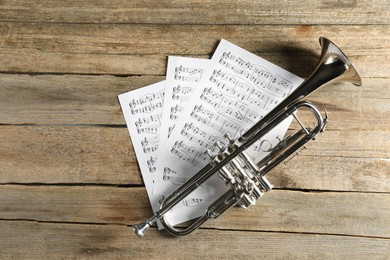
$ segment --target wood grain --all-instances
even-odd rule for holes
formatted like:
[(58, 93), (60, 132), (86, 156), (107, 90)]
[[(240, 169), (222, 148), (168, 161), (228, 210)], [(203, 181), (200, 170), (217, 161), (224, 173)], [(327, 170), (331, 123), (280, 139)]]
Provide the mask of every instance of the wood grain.
[[(129, 77), (62, 75), (39, 75), (35, 76), (7, 74), (0, 74), (0, 84), (2, 88), (0, 95), (0, 124), (61, 124), (84, 125), (125, 125), (124, 118), (116, 95), (165, 79), (163, 77), (153, 76), (135, 76)], [(329, 129), (346, 130), (390, 130), (390, 123), (388, 119), (390, 115), (390, 99), (387, 78), (363, 78), (363, 87), (357, 87), (351, 84), (340, 84), (322, 88), (308, 98), (322, 110), (327, 109), (330, 119)]]
[(295, 3), (281, 0), (271, 1), (230, 0), (226, 1), (200, 1), (189, 0), (174, 2), (164, 2), (146, 1), (138, 2), (117, 0), (113, 1), (107, 1), (101, 0), (92, 2), (79, 1), (41, 1), (34, 3), (25, 0), (21, 1), (2, 0), (0, 20), (5, 21), (33, 21), (81, 23), (153, 23), (168, 24), (172, 23), (189, 24), (389, 24), (389, 3), (385, 0), (376, 1), (372, 0), (338, 0), (304, 1), (297, 5)]
[(163, 80), (163, 77), (147, 76), (121, 77), (107, 76), (98, 77), (90, 76), (66, 75), (42, 75), (32, 76), (26, 75), (2, 74), (0, 81), (2, 88), (0, 95), (0, 108), (3, 113), (0, 114), (0, 122), (3, 124), (67, 124), (78, 125), (82, 124), (103, 125), (124, 125), (125, 123), (122, 111), (121, 111), (117, 95), (129, 91)]
[[(82, 127), (68, 126), (10, 126), (2, 125), (0, 129), (0, 137), (2, 141), (0, 148), (0, 177), (1, 183), (59, 183), (122, 184), (141, 185), (142, 182), (129, 136), (126, 128), (86, 126)], [(366, 191), (390, 192), (390, 184), (387, 180), (390, 154), (388, 149), (390, 137), (388, 131), (327, 131), (317, 138), (317, 140), (308, 144), (306, 149), (298, 156), (289, 161), (287, 165), (280, 165), (269, 174), (276, 187), (283, 188), (326, 190)]]
[(66, 126), (52, 127), (48, 126), (40, 127), (29, 126), (21, 127), (1, 126), (0, 136), (3, 141), (0, 147), (1, 161), (0, 178), (1, 182), (36, 183), (64, 183), (117, 184), (142, 184), (141, 178), (128, 133), (126, 128), (92, 127), (78, 127)]
[(387, 62), (390, 56), (389, 47), (389, 25), (357, 25), (351, 26), (329, 25), (285, 25), (281, 26), (261, 25), (158, 25), (118, 24), (114, 25), (84, 24), (8, 23), (0, 23), (4, 36), (0, 38), (0, 71), (5, 72), (42, 73), (65, 73), (135, 75), (144, 74), (165, 75), (166, 59), (168, 55), (179, 55), (203, 57), (207, 58), (212, 54), (220, 39), (224, 38), (285, 68), (302, 76), (306, 76), (313, 70), (321, 50), (318, 41), (319, 36), (325, 36), (336, 42), (348, 55), (355, 64), (363, 77), (383, 77), (388, 76), (389, 66)]
[[(247, 210), (236, 208), (232, 209), (216, 220), (206, 222), (202, 227), (207, 228), (217, 228), (223, 230), (271, 231), (303, 233), (334, 234), (356, 236), (385, 237), (390, 239), (390, 230), (386, 227), (390, 226), (390, 194), (339, 192), (307, 192), (272, 190), (264, 195), (255, 205)], [(133, 225), (149, 217), (151, 213), (145, 190), (141, 188), (83, 187), (30, 187), (8, 185), (0, 187), (0, 193), (2, 200), (0, 207), (0, 219), (17, 220), (29, 220), (49, 222), (119, 224)]]
[[(16, 0), (0, 0), (0, 253), (2, 259), (74, 258), (81, 259), (206, 259), (389, 259), (390, 251), (390, 170), (390, 94), (389, 90), (390, 68), (390, 3), (386, 0), (329, 0), (296, 2), (280, 0), (270, 1), (233, 0), (221, 1), (125, 1), (121, 0), (71, 1), (48, 0), (36, 1)], [(151, 209), (116, 95), (164, 80), (168, 55), (204, 58), (210, 58), (220, 39), (224, 38), (302, 77), (306, 77), (314, 70), (321, 49), (318, 43), (319, 36), (325, 36), (336, 42), (350, 58), (363, 77), (363, 86), (358, 88), (348, 84), (339, 84), (319, 90), (308, 98), (323, 111), (326, 107), (331, 122), (326, 131), (297, 156), (273, 170), (268, 176), (275, 188), (248, 210), (234, 208), (215, 221), (211, 221), (189, 236), (175, 239), (153, 227), (142, 241), (132, 233), (132, 225), (151, 215)], [(307, 113), (302, 113), (302, 120), (307, 121)]]
[[(199, 259), (203, 257), (218, 258), (230, 258), (235, 259), (243, 257), (250, 259), (256, 259), (275, 258), (279, 259), (292, 258), (296, 259), (329, 258), (339, 257), (344, 258), (355, 258), (386, 259), (388, 255), (389, 240), (385, 239), (358, 237), (347, 237), (341, 236), (279, 233), (226, 231), (212, 230), (199, 230), (197, 234), (177, 239), (165, 237), (152, 228), (148, 237), (141, 240), (133, 236), (130, 228), (112, 225), (97, 225), (59, 224), (24, 222), (8, 222), (0, 221), (2, 231), (0, 235), (0, 245), (3, 257), (10, 258), (17, 256), (19, 258), (40, 259), (44, 257), (65, 257), (103, 259), (112, 258), (125, 258), (129, 256), (133, 259), (167, 259), (184, 258)], [(24, 235), (27, 230), (32, 234), (28, 238)], [(226, 254), (226, 248), (229, 248), (229, 254)], [(159, 241), (156, 245), (153, 241)]]
[[(388, 258), (388, 249), (390, 245), (390, 240), (376, 238), (302, 234), (255, 232), (224, 231), (216, 230), (199, 230), (195, 234), (177, 239), (165, 237), (152, 228), (145, 239), (140, 239), (133, 235), (129, 227), (113, 225), (91, 225), (69, 224), (41, 223), (20, 221), (18, 222), (0, 221), (1, 232), (0, 237), (0, 246), (3, 258), (26, 258), (30, 259), (55, 258), (76, 258), (101, 259), (114, 258), (151, 259), (178, 259), (189, 258), (193, 259), (212, 258), (227, 258), (236, 259), (240, 258), (253, 259), (308, 259), (319, 258), (384, 259)], [(26, 232), (31, 235), (26, 236)]]

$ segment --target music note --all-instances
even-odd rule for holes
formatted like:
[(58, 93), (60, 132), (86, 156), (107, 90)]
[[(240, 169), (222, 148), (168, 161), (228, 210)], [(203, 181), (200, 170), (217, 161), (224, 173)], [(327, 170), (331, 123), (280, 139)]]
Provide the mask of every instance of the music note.
[(189, 99), (191, 94), (193, 90), (193, 88), (186, 86), (178, 85), (174, 87), (173, 88), (172, 95), (172, 99), (174, 100), (185, 101)]
[(186, 207), (196, 207), (200, 205), (200, 203), (204, 200), (197, 198), (189, 198), (191, 199), (186, 199), (182, 201), (182, 204)]
[(194, 142), (206, 149), (213, 147), (214, 143), (218, 140), (221, 144), (222, 143), (226, 140), (225, 139), (208, 133), (202, 130), (198, 127), (196, 126), (192, 123), (188, 124), (185, 124), (183, 128), (180, 133), (180, 134), (188, 140)]
[(175, 70), (174, 79), (177, 80), (193, 82), (199, 82), (202, 76), (203, 70), (199, 68), (187, 67), (180, 65), (180, 66), (175, 68)]
[(149, 167), (149, 172), (153, 173), (154, 172), (156, 171), (156, 163), (157, 157), (150, 156), (150, 157), (147, 161), (148, 169)]
[(149, 113), (154, 111), (157, 109), (162, 108), (162, 104), (164, 95), (164, 91), (161, 91), (157, 93), (149, 93), (139, 98), (134, 98), (129, 102), (128, 103), (130, 110), (133, 115), (143, 113)]
[(177, 186), (180, 185), (184, 184), (188, 179), (188, 177), (186, 177), (177, 173), (177, 172), (168, 167), (165, 167), (163, 173), (163, 180), (165, 181), (169, 181), (173, 184)]
[(157, 151), (158, 145), (158, 139), (157, 137), (149, 138), (143, 137), (145, 138), (141, 141), (141, 145), (144, 153), (148, 153)]
[(180, 105), (177, 104), (173, 106), (170, 109), (170, 114), (169, 118), (173, 120), (177, 120), (179, 116), (180, 115), (177, 115), (181, 113), (183, 109)]

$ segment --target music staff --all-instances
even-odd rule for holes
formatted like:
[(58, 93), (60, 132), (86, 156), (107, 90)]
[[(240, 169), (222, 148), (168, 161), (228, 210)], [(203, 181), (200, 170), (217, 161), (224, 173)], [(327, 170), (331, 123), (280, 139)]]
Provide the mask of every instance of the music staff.
[(151, 134), (157, 134), (159, 130), (160, 126), (160, 124), (158, 123), (154, 123), (156, 124), (153, 124), (142, 127), (142, 125), (137, 125), (136, 123), (136, 127), (138, 134), (148, 133)]
[(171, 120), (177, 120), (179, 118), (179, 114), (183, 111), (183, 107), (181, 105), (177, 104), (173, 106), (171, 106), (170, 111), (170, 116), (169, 116)]
[(154, 156), (150, 156), (150, 157), (147, 161), (148, 168), (150, 173), (152, 173), (156, 171), (156, 164), (157, 158), (156, 156), (152, 157)]
[[(236, 119), (236, 120), (248, 122), (252, 123), (252, 124), (259, 120), (259, 116), (258, 112), (250, 109), (242, 100), (238, 99), (234, 99), (221, 95), (211, 87), (209, 88), (205, 88), (201, 94), (200, 99), (205, 101), (209, 104), (215, 107), (218, 112), (225, 115)], [(263, 109), (266, 105), (268, 101), (261, 101), (263, 100), (260, 96), (259, 100), (251, 97), (250, 100), (255, 100), (258, 102), (263, 102), (264, 104)]]
[(149, 113), (154, 111), (159, 108), (162, 108), (163, 101), (164, 95), (164, 91), (159, 91), (161, 92), (147, 94), (137, 99), (133, 99), (129, 102), (129, 106), (130, 110), (133, 115), (138, 114)]
[(158, 147), (158, 143), (159, 139), (156, 137), (152, 138), (148, 138), (144, 137), (145, 138), (141, 141), (141, 145), (144, 153), (148, 153), (157, 151)]
[(202, 151), (198, 151), (195, 147), (188, 145), (186, 145), (182, 140), (180, 141), (176, 141), (174, 145), (171, 150), (171, 154), (175, 155), (177, 158), (190, 163), (194, 166), (199, 168), (205, 165), (209, 160), (209, 159), (206, 154)]
[(185, 67), (181, 65), (180, 66), (175, 68), (174, 77), (175, 80), (185, 81), (192, 82), (199, 82), (202, 76), (203, 72), (203, 70), (198, 68)]
[(199, 205), (200, 205), (200, 203), (204, 200), (197, 198), (190, 198), (192, 199), (187, 199), (183, 200), (183, 205), (187, 207), (195, 207)]
[(233, 55), (229, 52), (224, 52), (222, 56), (219, 60), (219, 63), (235, 72), (235, 73), (252, 82), (253, 84), (267, 92), (281, 98), (286, 97), (292, 90), (293, 86), (292, 82), (285, 79), (282, 76), (272, 73), (265, 68), (251, 63)]
[(152, 115), (140, 118), (135, 122), (136, 127), (142, 127), (142, 125), (153, 123), (156, 123), (161, 124), (160, 118), (161, 120), (161, 114), (155, 114), (157, 115)]
[(235, 122), (230, 118), (226, 118), (226, 114), (214, 113), (209, 110), (205, 109), (202, 105), (198, 106), (195, 106), (190, 115), (191, 117), (195, 119), (199, 122), (212, 128), (217, 129), (222, 133), (229, 133), (234, 138), (237, 134), (241, 133), (242, 129), (240, 126), (239, 122)]
[(222, 142), (222, 144), (225, 140), (224, 138), (210, 134), (205, 131), (201, 130), (198, 126), (197, 128), (193, 123), (186, 123), (182, 129), (180, 133), (181, 135), (189, 140), (194, 142), (206, 149), (212, 147), (216, 141)]
[(223, 93), (218, 93), (216, 90), (212, 97), (216, 97), (218, 94), (218, 98), (222, 98), (226, 94), (227, 96), (231, 96), (254, 105), (267, 111), (278, 103), (278, 98), (274, 95), (264, 91), (258, 89), (253, 87), (249, 84), (242, 80), (232, 75), (227, 74), (217, 70), (218, 71), (214, 71), (209, 81), (216, 86)]
[(193, 91), (193, 88), (191, 87), (179, 85), (178, 85), (174, 87), (173, 86), (172, 93), (172, 98), (173, 100), (184, 101), (188, 100)]
[(163, 171), (163, 181), (168, 181), (175, 185), (181, 185), (185, 183), (189, 178), (184, 176), (184, 175), (179, 174), (175, 171), (168, 167), (165, 167)]

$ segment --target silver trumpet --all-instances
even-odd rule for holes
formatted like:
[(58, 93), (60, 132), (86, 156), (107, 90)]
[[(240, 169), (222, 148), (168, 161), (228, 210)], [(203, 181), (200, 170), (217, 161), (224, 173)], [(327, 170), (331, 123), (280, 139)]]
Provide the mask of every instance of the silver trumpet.
[[(152, 224), (160, 220), (168, 232), (177, 236), (189, 234), (197, 228), (208, 219), (215, 219), (228, 209), (235, 205), (246, 207), (251, 205), (267, 191), (271, 190), (272, 186), (264, 176), (273, 168), (298, 150), (307, 142), (314, 139), (317, 134), (323, 131), (327, 123), (327, 115), (323, 119), (316, 107), (307, 101), (303, 100), (306, 96), (322, 86), (339, 82), (350, 82), (356, 85), (361, 85), (361, 78), (356, 70), (345, 54), (332, 42), (326, 38), (321, 37), (319, 40), (322, 47), (322, 51), (318, 65), (311, 75), (283, 101), (240, 137), (234, 140), (227, 136), (228, 144), (224, 147), (220, 147), (220, 152), (215, 156), (210, 156), (212, 161), (163, 201), (159, 210), (152, 217), (141, 223), (134, 226), (134, 231), (138, 237), (143, 237), (145, 233)], [(216, 174), (225, 181), (229, 189), (209, 206), (204, 215), (194, 220), (185, 228), (177, 228), (169, 224), (165, 218), (165, 214), (214, 174)], [(256, 163), (249, 157), (245, 150), (248, 148), (290, 115), (294, 117), (300, 126), (299, 130), (283, 139), (269, 152), (267, 156)], [(314, 127), (305, 127), (294, 113), (302, 108), (309, 110), (315, 120)]]

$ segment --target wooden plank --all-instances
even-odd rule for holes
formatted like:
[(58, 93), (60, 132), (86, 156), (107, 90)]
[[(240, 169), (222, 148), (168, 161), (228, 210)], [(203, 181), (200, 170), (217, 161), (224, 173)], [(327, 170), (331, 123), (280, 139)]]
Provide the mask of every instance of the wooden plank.
[(2, 31), (0, 42), (0, 71), (11, 72), (109, 74), (122, 74), (126, 75), (141, 74), (165, 74), (166, 60), (167, 55), (179, 55), (209, 57), (212, 53), (220, 39), (224, 38), (238, 45), (302, 76), (307, 76), (316, 64), (321, 49), (318, 43), (318, 37), (323, 36), (328, 37), (337, 43), (350, 57), (364, 77), (388, 77), (389, 66), (386, 62), (389, 58), (389, 25), (360, 25), (352, 26), (332, 25), (328, 26), (316, 25), (305, 26), (293, 25), (282, 26), (260, 25), (211, 25), (207, 26), (199, 25), (168, 25), (110, 24), (106, 25), (86, 24), (4, 23), (0, 24)]
[(14, 127), (1, 126), (0, 134), (2, 142), (0, 149), (0, 160), (1, 164), (0, 175), (1, 182), (44, 183), (102, 183), (125, 184), (142, 184), (140, 176), (128, 133), (126, 128), (90, 127), (71, 127), (67, 126), (49, 127)]
[(104, 77), (68, 75), (54, 76), (45, 76), (11, 75), (2, 74), (0, 77), (0, 85), (2, 89), (0, 96), (0, 122), (4, 124), (89, 124), (124, 125), (125, 123), (122, 111), (121, 111), (117, 95), (147, 85), (163, 80), (162, 77), (149, 76), (137, 77)]
[[(35, 76), (7, 74), (0, 74), (0, 85), (2, 90), (0, 94), (0, 124), (66, 124), (125, 125), (124, 118), (116, 95), (165, 79), (164, 77), (148, 76), (120, 77), (105, 76), (53, 75), (41, 75)], [(322, 110), (327, 109), (330, 119), (329, 129), (334, 130), (390, 130), (390, 123), (388, 119), (390, 115), (390, 98), (388, 89), (389, 79), (363, 78), (363, 87), (356, 87), (351, 84), (345, 83), (322, 88), (308, 98)]]
[[(128, 133), (126, 128), (57, 126), (10, 126), (2, 125), (0, 129), (0, 138), (2, 142), (0, 149), (0, 177), (1, 183), (88, 183), (111, 184), (142, 184), (141, 177)], [(390, 135), (388, 131), (352, 131), (327, 131), (308, 144), (308, 149), (302, 151), (298, 157), (289, 161), (287, 165), (282, 165), (276, 168), (270, 175), (277, 188), (284, 188), (361, 191), (379, 191), (390, 192), (390, 184), (387, 180), (390, 163), (388, 159), (390, 155), (389, 146)]]
[(177, 2), (165, 1), (157, 4), (153, 1), (142, 1), (142, 3), (130, 1), (107, 1), (99, 0), (92, 3), (83, 1), (69, 1), (65, 3), (61, 1), (41, 1), (33, 3), (29, 1), (19, 1), (3, 0), (0, 10), (0, 21), (34, 21), (80, 23), (162, 23), (167, 24), (172, 23), (195, 24), (366, 24), (386, 24), (390, 23), (389, 3), (385, 0), (374, 1), (370, 0), (355, 1), (341, 0), (304, 1), (299, 5), (281, 0), (273, 1), (264, 1), (254, 2), (249, 0), (223, 1), (200, 1), (189, 0)]
[(0, 22), (2, 30), (1, 50), (22, 50), (39, 51), (43, 53), (88, 54), (100, 54), (121, 55), (125, 54), (142, 55), (180, 54), (185, 55), (210, 55), (221, 38), (225, 38), (247, 50), (256, 53), (276, 54), (296, 50), (307, 55), (312, 54), (316, 55), (320, 53), (318, 38), (325, 35), (336, 42), (348, 55), (361, 55), (371, 51), (383, 54), (388, 54), (390, 36), (386, 34), (390, 25), (285, 25), (281, 26), (265, 25), (165, 25), (156, 24), (150, 25), (128, 24), (72, 24), (56, 23), (52, 24), (40, 23), (22, 23)]
[[(264, 195), (255, 205), (246, 210), (237, 207), (230, 210), (216, 220), (206, 222), (202, 227), (232, 230), (261, 231), (294, 232), (346, 235), (390, 238), (390, 231), (388, 227), (390, 223), (390, 194), (341, 192), (308, 192), (273, 190)], [(83, 187), (61, 187), (45, 186), (31, 187), (11, 185), (0, 186), (0, 193), (2, 200), (0, 207), (0, 219), (7, 220), (29, 220), (49, 222), (117, 224), (133, 225), (142, 221), (151, 216), (151, 211), (145, 190), (141, 188)]]
[[(290, 160), (289, 159), (287, 164), (282, 163), (271, 172), (269, 173), (268, 178), (275, 187), (280, 188), (320, 190), (349, 191), (384, 192), (390, 192), (390, 183), (388, 180), (390, 165), (390, 159), (370, 158), (347, 157), (339, 156), (324, 156), (316, 150), (314, 145), (307, 150), (303, 151), (296, 157)], [(316, 155), (309, 155), (312, 153), (316, 153)]]
[(134, 236), (129, 227), (110, 225), (94, 225), (60, 224), (25, 222), (14, 222), (0, 221), (1, 232), (0, 237), (0, 247), (3, 258), (26, 258), (31, 259), (54, 258), (69, 258), (96, 259), (119, 258), (144, 259), (198, 259), (211, 258), (215, 259), (224, 258), (267, 259), (271, 258), (280, 259), (316, 259), (320, 258), (327, 259), (333, 258), (354, 259), (387, 259), (390, 252), (390, 240), (377, 238), (336, 236), (325, 235), (254, 232), (243, 232), (212, 230), (200, 230), (194, 234), (179, 238), (174, 238), (163, 236), (152, 228), (146, 238), (140, 239)]

